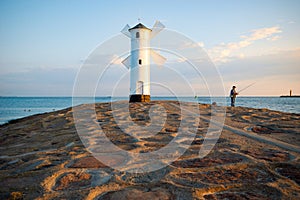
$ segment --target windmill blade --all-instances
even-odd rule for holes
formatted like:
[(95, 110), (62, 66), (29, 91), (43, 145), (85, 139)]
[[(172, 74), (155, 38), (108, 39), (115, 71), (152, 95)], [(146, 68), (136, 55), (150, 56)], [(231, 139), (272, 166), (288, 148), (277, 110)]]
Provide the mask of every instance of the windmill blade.
[(129, 31), (127, 31), (131, 28), (130, 27), (128, 24), (121, 30), (121, 34), (122, 33), (128, 37), (131, 38), (131, 35)]
[(160, 21), (156, 21), (152, 29), (151, 36), (150, 35), (151, 38), (155, 37), (158, 33), (164, 29), (165, 27)]
[(131, 56), (130, 55), (122, 61), (122, 64), (126, 66), (127, 69), (131, 68), (130, 67), (130, 62)]
[(166, 58), (162, 56), (158, 53), (153, 50), (151, 50), (151, 56), (154, 62), (155, 63), (160, 66), (163, 66), (166, 61)]

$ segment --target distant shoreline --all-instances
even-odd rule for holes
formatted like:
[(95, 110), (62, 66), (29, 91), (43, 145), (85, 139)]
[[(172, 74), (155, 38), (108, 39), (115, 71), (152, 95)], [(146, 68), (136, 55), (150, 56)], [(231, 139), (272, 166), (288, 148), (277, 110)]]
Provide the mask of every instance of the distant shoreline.
[(281, 95), (280, 98), (300, 98), (300, 95), (291, 95), (293, 96), (285, 95)]

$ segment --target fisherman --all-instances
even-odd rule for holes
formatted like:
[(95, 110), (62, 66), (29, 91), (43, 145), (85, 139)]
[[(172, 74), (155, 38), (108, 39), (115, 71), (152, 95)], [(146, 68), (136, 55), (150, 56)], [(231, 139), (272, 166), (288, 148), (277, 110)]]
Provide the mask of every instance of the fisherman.
[(231, 91), (230, 91), (231, 105), (233, 108), (235, 105), (235, 100), (237, 94), (238, 96), (238, 94), (235, 89), (236, 87), (237, 86), (233, 86)]

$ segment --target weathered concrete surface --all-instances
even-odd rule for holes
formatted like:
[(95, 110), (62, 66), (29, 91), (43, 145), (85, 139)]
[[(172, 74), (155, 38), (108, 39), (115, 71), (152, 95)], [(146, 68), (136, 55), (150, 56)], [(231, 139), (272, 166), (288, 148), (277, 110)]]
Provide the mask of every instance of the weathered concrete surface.
[[(300, 171), (299, 156), (300, 142), (300, 115), (278, 112), (264, 109), (236, 108), (227, 108), (225, 127), (215, 147), (206, 157), (200, 159), (198, 153), (206, 133), (211, 113), (211, 105), (199, 105), (200, 111), (200, 123), (190, 125), (197, 127), (196, 135), (186, 152), (178, 159), (166, 167), (154, 172), (138, 174), (118, 171), (105, 165), (91, 155), (83, 145), (77, 133), (74, 123), (72, 109), (68, 109), (29, 117), (14, 121), (0, 127), (0, 199), (150, 199), (300, 199)], [(182, 118), (177, 102), (158, 101), (147, 103), (130, 103), (130, 118), (120, 109), (117, 117), (123, 121), (115, 122), (110, 103), (96, 104), (96, 111), (95, 120), (102, 128), (108, 138), (121, 149), (134, 152), (153, 152), (167, 145), (176, 135)], [(133, 134), (125, 134), (118, 123), (132, 123), (131, 119), (138, 125), (147, 125), (150, 119), (149, 114), (150, 107), (156, 105), (165, 108), (167, 119), (162, 128), (159, 128), (159, 121), (154, 129), (158, 130), (158, 134), (147, 135), (146, 131), (128, 127), (126, 131)], [(114, 155), (104, 159), (112, 165), (128, 165), (133, 161), (120, 155)], [(97, 152), (97, 143), (101, 140), (96, 137), (90, 142)], [(177, 141), (183, 145), (187, 143), (184, 137)], [(127, 105), (123, 102), (117, 102), (119, 108)], [(85, 105), (78, 107), (84, 110)], [(91, 127), (91, 132), (96, 131)]]

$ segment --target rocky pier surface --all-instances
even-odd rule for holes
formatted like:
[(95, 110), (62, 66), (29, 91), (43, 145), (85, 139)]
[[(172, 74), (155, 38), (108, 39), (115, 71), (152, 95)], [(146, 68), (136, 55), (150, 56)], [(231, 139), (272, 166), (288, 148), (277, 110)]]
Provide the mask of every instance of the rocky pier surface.
[[(133, 165), (137, 169), (154, 163), (138, 162), (134, 156), (129, 158), (121, 154), (108, 154), (97, 159), (91, 152), (96, 152), (102, 148), (99, 137), (97, 127), (92, 127), (87, 123), (85, 129), (89, 130), (89, 139), (78, 134), (78, 128), (73, 117), (74, 107), (54, 112), (36, 115), (12, 121), (0, 127), (0, 199), (93, 199), (97, 200), (112, 199), (120, 200), (125, 199), (264, 199), (300, 199), (300, 114), (285, 113), (263, 109), (257, 109), (238, 107), (234, 108), (226, 107), (225, 121), (221, 134), (212, 150), (203, 158), (199, 157), (199, 153), (204, 141), (213, 115), (212, 110), (219, 107), (203, 104), (197, 104), (200, 114), (196, 124), (191, 118), (190, 126), (182, 130), (186, 137), (176, 138), (180, 128), (183, 117), (179, 102), (171, 101), (155, 101), (148, 103), (128, 103), (122, 102), (114, 102), (114, 109), (111, 103), (95, 103), (95, 113), (85, 113), (90, 116), (109, 140), (122, 151), (136, 153), (155, 152), (165, 147), (173, 140), (181, 147), (187, 147), (183, 154), (167, 165), (155, 171), (134, 173), (129, 170)], [(147, 135), (146, 130), (132, 127), (147, 127), (152, 120), (165, 116), (166, 121), (152, 123), (156, 132), (151, 135)], [(196, 130), (191, 140), (188, 140), (189, 128)], [(83, 111), (92, 105), (82, 105), (75, 108)]]

